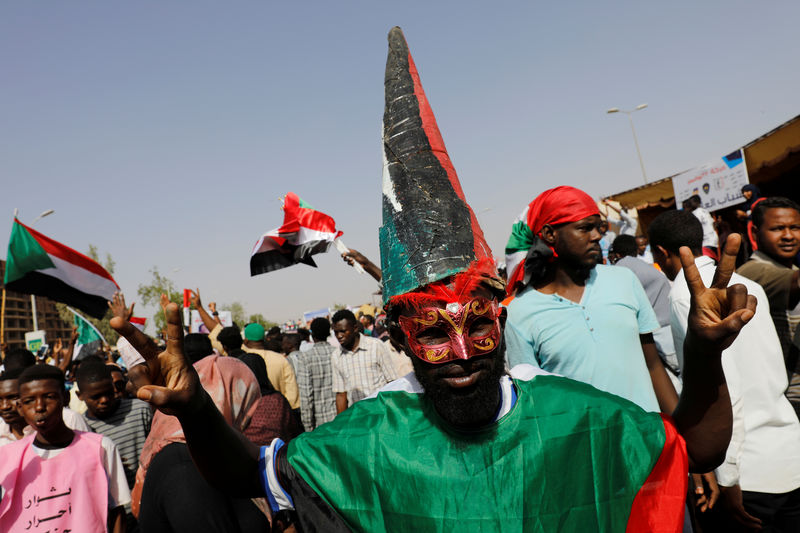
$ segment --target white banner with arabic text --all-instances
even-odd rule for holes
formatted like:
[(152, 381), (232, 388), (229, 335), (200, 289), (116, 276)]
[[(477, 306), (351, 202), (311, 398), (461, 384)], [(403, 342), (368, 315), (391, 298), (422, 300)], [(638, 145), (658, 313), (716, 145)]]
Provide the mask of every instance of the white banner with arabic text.
[(744, 159), (743, 150), (739, 149), (713, 162), (680, 174), (672, 178), (672, 183), (676, 201), (676, 207), (680, 209), (683, 201), (694, 195), (698, 195), (701, 199), (704, 208), (710, 212), (741, 203), (745, 201), (740, 189), (749, 182), (747, 171)]

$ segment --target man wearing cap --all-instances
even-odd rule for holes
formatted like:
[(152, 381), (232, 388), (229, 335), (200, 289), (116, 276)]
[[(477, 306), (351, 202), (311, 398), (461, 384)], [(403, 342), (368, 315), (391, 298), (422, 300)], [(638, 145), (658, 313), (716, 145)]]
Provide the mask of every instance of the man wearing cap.
[(568, 186), (561, 186), (544, 192), (530, 203), (514, 225), (507, 249), (507, 262), (511, 276), (507, 291), (516, 297), (509, 306), (505, 334), (508, 345), (508, 362), (510, 367), (525, 363), (584, 382), (632, 401), (646, 410), (670, 413), (676, 407), (677, 395), (658, 354), (652, 335), (660, 326), (642, 285), (631, 270), (601, 264), (600, 229), (601, 218), (596, 204), (584, 191)]
[[(503, 334), (504, 313), (498, 302), (504, 293), (490, 251), (459, 184), (400, 28), (390, 31), (385, 83), (383, 221), (380, 231), (384, 301), (389, 320), (403, 331), (405, 353), (411, 358), (416, 372), (393, 382), (372, 397), (359, 401), (332, 421), (285, 444), (279, 440), (259, 449), (235, 433), (213, 406), (183, 354), (180, 314), (176, 305), (167, 306), (168, 349), (157, 356), (146, 350), (154, 382), (139, 389), (139, 397), (178, 416), (197, 467), (219, 488), (241, 495), (268, 496), (275, 525), (296, 519), (298, 531), (680, 531), (688, 469), (711, 469), (722, 460), (730, 435), (730, 405), (719, 355), (753, 314), (754, 302), (742, 289), (704, 288), (688, 255), (686, 270), (695, 303), (686, 350), (690, 353), (683, 394), (672, 418), (643, 410), (627, 400), (525, 364), (505, 373)], [(135, 338), (129, 326), (117, 317), (111, 323), (121, 334)], [(729, 260), (719, 268), (723, 287), (734, 266)]]
[(293, 410), (300, 408), (299, 393), (294, 371), (286, 357), (267, 349), (264, 343), (265, 330), (260, 324), (252, 323), (245, 326), (244, 333), (245, 339), (242, 348), (245, 352), (254, 353), (262, 357), (266, 365), (269, 380), (278, 391), (285, 396)]

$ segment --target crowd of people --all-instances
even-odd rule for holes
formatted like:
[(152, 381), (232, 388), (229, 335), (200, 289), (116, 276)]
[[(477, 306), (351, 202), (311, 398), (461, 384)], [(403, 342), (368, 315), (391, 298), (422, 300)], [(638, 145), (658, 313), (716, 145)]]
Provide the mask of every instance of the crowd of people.
[(380, 267), (354, 249), (342, 256), (349, 264), (358, 263), (382, 285), (383, 308), (370, 313), (341, 310), (296, 329), (266, 329), (258, 322), (224, 327), (212, 302), (206, 310), (197, 289), (190, 299), (208, 333), (186, 333), (178, 306), (161, 297), (167, 325), (162, 337), (152, 338), (130, 323), (133, 308), (119, 292), (109, 304), (120, 350), (73, 357), (75, 338), (43, 362), (22, 348), (4, 352), (0, 387), (0, 531), (78, 532), (449, 531), (800, 531), (800, 305), (800, 206), (786, 197), (760, 197), (747, 185), (739, 216), (748, 230), (726, 233), (695, 197), (642, 225), (630, 211), (566, 185), (547, 190), (531, 201), (513, 225), (502, 274), (460, 189), (400, 30), (390, 32), (386, 82), (384, 201)]

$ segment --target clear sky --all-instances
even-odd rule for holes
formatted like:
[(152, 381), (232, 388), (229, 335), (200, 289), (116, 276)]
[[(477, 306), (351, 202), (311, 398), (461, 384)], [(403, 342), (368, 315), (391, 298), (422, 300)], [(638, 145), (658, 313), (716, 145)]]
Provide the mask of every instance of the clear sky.
[(380, 224), (381, 131), (386, 34), (393, 25), (402, 26), (462, 185), (496, 255), (501, 256), (513, 219), (539, 192), (562, 183), (580, 187), (598, 197), (641, 185), (642, 178), (628, 121), (623, 115), (606, 115), (608, 107), (650, 106), (633, 115), (648, 176), (652, 181), (703, 164), (737, 148), (800, 113), (799, 2), (382, 2), (152, 2), (9, 2), (0, 7), (0, 236), (9, 236), (14, 207), (27, 224), (47, 208), (57, 212), (35, 224), (38, 230), (84, 253), (91, 243), (117, 260), (115, 277), (130, 299), (155, 265), (181, 287), (200, 287), (204, 301), (241, 302), (247, 310), (280, 322), (337, 302), (354, 305), (369, 301), (378, 284), (346, 266), (333, 252), (317, 258), (318, 270), (303, 265), (249, 278), (249, 254), (258, 236), (282, 223), (279, 198), (289, 190), (337, 220), (344, 242), (378, 261), (377, 231)]

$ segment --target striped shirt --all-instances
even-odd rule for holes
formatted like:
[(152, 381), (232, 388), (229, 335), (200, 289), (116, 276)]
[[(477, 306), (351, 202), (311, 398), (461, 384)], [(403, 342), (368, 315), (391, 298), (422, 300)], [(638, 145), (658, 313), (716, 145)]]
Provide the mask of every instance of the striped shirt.
[(147, 403), (137, 399), (122, 398), (115, 413), (104, 419), (95, 419), (87, 412), (85, 417), (92, 431), (103, 435), (111, 439), (116, 445), (122, 460), (126, 478), (130, 487), (134, 487), (136, 472), (139, 465), (139, 458), (147, 436), (149, 432), (152, 419), (152, 411)]
[(388, 350), (385, 344), (380, 340), (359, 334), (359, 341), (356, 349), (351, 351), (341, 346), (334, 351), (331, 359), (333, 372), (333, 391), (336, 393), (347, 392), (348, 406), (371, 395), (385, 385), (398, 377)]
[(289, 355), (289, 360), (294, 368), (300, 396), (301, 420), (306, 431), (311, 431), (318, 426), (335, 418), (336, 414), (335, 396), (332, 386), (332, 367), (331, 358), (335, 348), (325, 341), (316, 342), (305, 352), (296, 351)]

